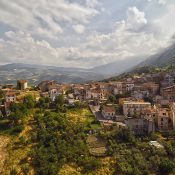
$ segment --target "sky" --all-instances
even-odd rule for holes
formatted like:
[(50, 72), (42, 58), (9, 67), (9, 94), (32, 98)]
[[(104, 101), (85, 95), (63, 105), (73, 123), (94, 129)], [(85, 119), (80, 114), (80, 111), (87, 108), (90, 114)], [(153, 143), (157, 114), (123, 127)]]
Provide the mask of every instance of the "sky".
[(141, 60), (154, 54), (169, 46), (174, 42), (175, 36), (175, 0), (26, 0), (0, 0), (0, 64), (13, 63), (39, 64), (66, 67), (75, 67), (88, 68), (117, 61), (117, 60), (130, 59), (136, 57)]

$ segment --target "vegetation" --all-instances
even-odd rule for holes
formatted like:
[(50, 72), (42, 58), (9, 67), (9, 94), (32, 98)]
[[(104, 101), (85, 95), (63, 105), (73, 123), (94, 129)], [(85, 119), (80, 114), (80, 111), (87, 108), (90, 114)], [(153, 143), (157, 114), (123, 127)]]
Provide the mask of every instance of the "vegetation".
[(96, 156), (100, 157), (101, 156), (105, 156), (107, 151), (107, 144), (106, 140), (103, 139), (95, 135), (89, 135), (87, 139), (87, 143), (89, 148), (90, 154)]
[[(11, 107), (11, 111), (10, 115), (4, 118), (1, 118), (0, 125), (0, 130), (1, 134), (6, 135), (9, 145), (7, 148), (8, 154), (4, 167), (4, 174), (24, 174), (53, 175), (73, 174), (82, 175), (110, 175), (114, 174), (125, 175), (130, 175), (163, 174), (163, 175), (175, 173), (175, 132), (169, 132), (163, 135), (159, 133), (155, 133), (148, 136), (138, 138), (134, 136), (130, 130), (126, 129), (121, 129), (114, 125), (108, 128), (101, 127), (89, 110), (86, 103), (79, 103), (72, 107), (66, 107), (64, 104), (64, 97), (61, 95), (56, 98), (53, 103), (49, 98), (40, 98), (37, 103), (32, 96), (27, 94), (20, 103), (13, 103)], [(158, 140), (164, 147), (159, 149), (148, 144), (150, 140)], [(120, 115), (121, 111), (121, 106), (115, 105), (116, 110)]]
[(44, 114), (40, 113), (35, 116), (36, 124), (36, 131), (33, 136), (34, 141), (38, 143), (31, 153), (31, 154), (34, 159), (34, 166), (38, 174), (54, 175), (58, 173), (59, 171), (65, 164), (74, 163), (79, 166), (83, 167), (82, 171), (86, 172), (96, 168), (100, 167), (100, 161), (94, 157), (90, 156), (86, 143), (86, 137), (84, 129), (86, 127), (81, 123), (76, 125), (68, 120), (67, 116), (60, 113), (50, 112), (45, 112)]
[(134, 175), (151, 174), (167, 174), (174, 173), (175, 167), (174, 163), (175, 163), (174, 159), (175, 159), (174, 149), (173, 145), (174, 141), (168, 144), (162, 140), (158, 140), (164, 145), (164, 148), (157, 148), (149, 145), (149, 141), (151, 137), (136, 138), (129, 130), (125, 129), (119, 129), (114, 126), (108, 131), (104, 131), (99, 133), (101, 137), (107, 139), (109, 148), (108, 150), (108, 154), (112, 156), (115, 162), (116, 167), (115, 169), (115, 173), (118, 174)]
[(175, 69), (175, 64), (169, 64), (171, 65), (161, 66), (162, 67), (154, 66), (155, 67), (148, 66), (138, 67), (129, 72), (126, 72), (119, 75), (115, 77), (110, 78), (104, 81), (107, 81), (105, 82), (112, 81), (120, 81), (124, 79), (125, 78), (129, 78), (133, 77), (133, 75), (149, 74), (160, 73), (173, 73)]

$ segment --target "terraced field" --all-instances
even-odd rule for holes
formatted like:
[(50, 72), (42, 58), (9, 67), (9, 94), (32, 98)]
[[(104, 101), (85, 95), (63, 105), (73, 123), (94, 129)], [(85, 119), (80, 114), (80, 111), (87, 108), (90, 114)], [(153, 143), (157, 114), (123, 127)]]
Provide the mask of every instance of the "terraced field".
[(105, 156), (107, 151), (107, 146), (106, 146), (107, 144), (105, 140), (103, 140), (100, 138), (94, 135), (89, 135), (87, 139), (87, 143), (89, 148), (90, 155), (91, 154), (94, 156), (100, 156), (98, 157), (102, 156)]

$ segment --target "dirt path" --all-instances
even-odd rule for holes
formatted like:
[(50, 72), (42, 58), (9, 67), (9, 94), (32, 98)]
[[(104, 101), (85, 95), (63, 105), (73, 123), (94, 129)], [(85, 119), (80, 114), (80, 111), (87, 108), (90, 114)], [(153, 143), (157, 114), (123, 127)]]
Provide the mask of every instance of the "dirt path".
[(7, 148), (7, 146), (10, 140), (8, 137), (4, 136), (0, 136), (0, 175), (2, 173), (5, 161), (8, 155)]

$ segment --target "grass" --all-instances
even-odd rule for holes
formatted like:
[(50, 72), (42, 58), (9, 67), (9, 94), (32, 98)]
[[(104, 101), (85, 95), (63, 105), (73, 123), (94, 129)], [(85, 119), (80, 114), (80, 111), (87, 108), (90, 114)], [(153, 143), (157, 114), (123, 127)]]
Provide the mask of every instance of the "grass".
[(101, 128), (101, 125), (99, 124), (91, 124), (91, 128), (94, 130), (97, 130)]
[(24, 97), (30, 95), (35, 98), (39, 98), (40, 96), (39, 92), (35, 91), (29, 91), (25, 92), (20, 92), (20, 95), (17, 96), (17, 99), (20, 100), (24, 99)]
[(76, 166), (77, 165), (71, 164), (67, 165), (69, 164), (65, 164), (59, 172), (58, 175), (83, 175), (81, 172), (82, 169), (81, 168)]
[[(3, 174), (1, 175), (9, 175), (12, 170), (14, 170), (18, 172), (19, 174), (23, 174), (23, 168), (27, 167), (26, 166), (26, 164), (28, 168), (29, 166), (30, 172), (31, 175), (35, 174), (33, 172), (32, 166), (30, 166), (30, 159), (29, 154), (31, 150), (32, 146), (32, 145), (30, 142), (31, 131), (32, 131), (31, 121), (33, 118), (32, 114), (31, 116), (27, 117), (25, 121), (24, 128), (18, 135), (12, 137), (9, 136), (11, 139), (10, 143), (7, 148), (9, 155), (7, 159), (5, 164)], [(6, 133), (9, 133), (9, 130), (7, 129), (8, 132)]]
[(102, 165), (99, 169), (95, 170), (90, 173), (85, 174), (87, 175), (110, 175), (114, 174), (114, 170), (115, 162), (113, 158), (111, 157), (103, 157), (105, 158), (100, 158)]
[(96, 130), (101, 129), (101, 124), (96, 121), (95, 117), (88, 108), (79, 109), (79, 108), (77, 109), (69, 109), (66, 114), (67, 115), (69, 120), (75, 124), (80, 123), (85, 124), (85, 130), (89, 131), (90, 130)]
[(5, 161), (6, 160), (8, 156), (7, 145), (9, 144), (10, 140), (10, 138), (6, 136), (0, 135), (0, 174), (2, 174), (3, 169)]
[(90, 123), (94, 121), (95, 119), (95, 118), (92, 114), (88, 108), (83, 108), (85, 109), (69, 109), (66, 115), (67, 115), (69, 120), (76, 124), (77, 123)]

